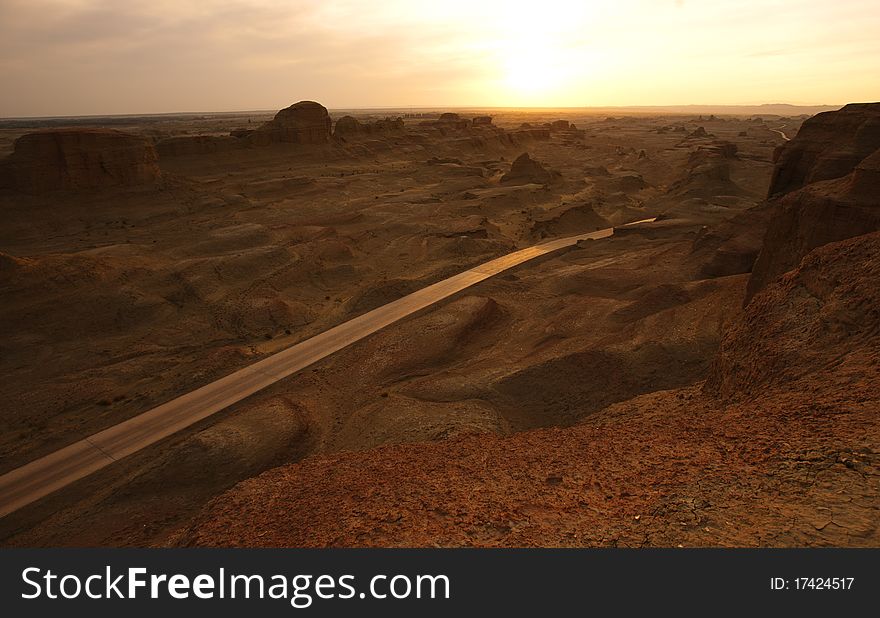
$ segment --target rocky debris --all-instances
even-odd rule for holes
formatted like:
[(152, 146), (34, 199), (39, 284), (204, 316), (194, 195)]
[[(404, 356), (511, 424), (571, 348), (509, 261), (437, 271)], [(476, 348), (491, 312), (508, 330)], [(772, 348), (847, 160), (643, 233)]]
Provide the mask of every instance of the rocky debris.
[[(848, 105), (839, 111), (820, 114), (807, 121), (796, 137), (780, 150), (774, 175), (775, 188), (771, 187), (773, 213), (748, 285), (746, 302), (775, 278), (798, 265), (801, 259), (812, 250), (825, 244), (880, 230), (880, 203), (877, 198), (880, 187), (880, 104)], [(867, 153), (858, 162), (852, 160), (863, 153)]]
[(880, 233), (873, 233), (837, 243), (828, 244), (809, 253), (798, 267), (754, 297), (741, 318), (725, 335), (705, 389), (724, 398), (741, 398), (760, 393), (773, 386), (786, 384), (824, 367), (833, 361), (836, 375), (843, 377), (848, 366), (873, 363), (875, 374), (880, 346)]
[(782, 196), (813, 182), (843, 177), (852, 172), (858, 164), (880, 147), (880, 102), (874, 103), (848, 104), (840, 110), (820, 113), (806, 120), (801, 127), (796, 137), (778, 148), (774, 154), (775, 167), (768, 192), (768, 197)]
[(13, 153), (0, 164), (0, 185), (27, 193), (39, 193), (56, 190), (83, 190), (151, 184), (161, 179), (157, 153), (153, 145), (143, 137), (111, 129), (77, 129), (50, 130), (27, 134), (15, 140)]
[(329, 142), (331, 131), (331, 120), (327, 109), (318, 103), (311, 101), (300, 101), (278, 112), (272, 121), (267, 122), (246, 138), (256, 145), (266, 145), (272, 143), (314, 144), (324, 144)]
[(699, 126), (687, 136), (690, 138), (705, 138), (710, 136), (706, 131), (704, 127)]
[(561, 179), (560, 173), (548, 170), (540, 163), (530, 158), (529, 153), (524, 153), (512, 162), (510, 171), (501, 177), (500, 183), (505, 184), (529, 184), (531, 183), (549, 185)]

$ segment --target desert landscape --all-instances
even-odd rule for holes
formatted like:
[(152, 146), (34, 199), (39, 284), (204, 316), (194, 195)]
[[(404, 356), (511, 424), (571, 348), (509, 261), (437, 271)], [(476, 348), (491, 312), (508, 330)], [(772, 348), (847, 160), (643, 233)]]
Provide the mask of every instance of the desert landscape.
[(506, 270), (398, 321), (168, 437), (4, 516), (0, 522), (4, 546), (877, 546), (880, 497), (877, 422), (880, 350), (880, 102), (825, 108), (804, 107), (605, 109), (328, 109), (315, 101), (300, 101), (280, 111), (0, 121), (0, 285), (3, 291), (0, 474), (11, 471), (403, 297), (496, 258), (547, 242), (613, 228), (613, 236), (583, 240)]

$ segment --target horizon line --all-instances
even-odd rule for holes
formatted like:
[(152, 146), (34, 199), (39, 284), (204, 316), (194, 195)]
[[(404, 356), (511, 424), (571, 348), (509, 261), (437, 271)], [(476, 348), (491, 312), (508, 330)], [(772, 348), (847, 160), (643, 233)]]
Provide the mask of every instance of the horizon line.
[[(699, 103), (650, 105), (601, 105), (569, 106), (502, 106), (480, 105), (399, 105), (352, 107), (345, 106), (327, 107), (328, 111), (363, 111), (416, 109), (421, 110), (438, 110), (442, 109), (455, 110), (531, 110), (535, 111), (546, 110), (594, 110), (616, 109), (643, 110), (697, 107), (714, 108), (743, 108), (766, 107), (821, 108), (839, 108), (849, 104), (801, 104), (776, 102), (774, 103), (734, 104), (724, 103), (715, 104)], [(150, 112), (75, 114), (70, 115), (14, 116), (0, 116), (0, 122), (11, 121), (70, 119), (145, 117), (230, 114), (275, 113), (278, 109), (248, 109), (187, 111)]]

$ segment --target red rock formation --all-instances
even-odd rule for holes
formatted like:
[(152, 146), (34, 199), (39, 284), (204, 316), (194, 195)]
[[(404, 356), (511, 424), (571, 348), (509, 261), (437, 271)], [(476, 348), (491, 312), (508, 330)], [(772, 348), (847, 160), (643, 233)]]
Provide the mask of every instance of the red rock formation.
[(880, 108), (880, 104), (848, 105), (839, 111), (820, 114), (807, 122), (795, 138), (780, 150), (770, 192), (778, 197), (772, 204), (773, 211), (761, 251), (755, 263), (748, 287), (746, 302), (775, 278), (795, 267), (808, 252), (825, 244), (880, 230)]
[(342, 117), (336, 122), (333, 135), (335, 136), (343, 138), (361, 133), (363, 130), (362, 124), (357, 119), (349, 115), (347, 115)]
[(329, 142), (331, 131), (331, 120), (326, 108), (318, 103), (311, 101), (300, 101), (278, 112), (272, 121), (265, 123), (247, 138), (254, 144), (263, 145), (271, 143), (324, 144)]
[(821, 247), (808, 254), (798, 267), (754, 298), (741, 318), (726, 332), (705, 388), (709, 392), (728, 398), (742, 398), (779, 385), (784, 385), (815, 371), (826, 369), (827, 363), (833, 362), (839, 374), (847, 364), (854, 363), (868, 352), (880, 350), (880, 232)]
[(160, 178), (157, 153), (151, 143), (142, 137), (110, 129), (59, 129), (28, 134), (16, 139), (13, 153), (3, 162), (0, 185), (28, 193), (39, 193), (55, 190), (79, 190), (118, 186), (129, 186), (153, 183)]
[(359, 135), (369, 135), (386, 134), (404, 130), (404, 122), (402, 118), (391, 118), (389, 117), (371, 122), (361, 122), (357, 119), (351, 116), (344, 116), (336, 122), (334, 130), (334, 136), (344, 139), (348, 137)]
[(768, 197), (784, 195), (813, 182), (839, 178), (852, 172), (856, 165), (880, 147), (880, 103), (847, 104), (842, 110), (820, 113), (804, 122), (795, 138), (777, 149), (774, 155), (775, 167), (768, 192)]
[(542, 184), (550, 184), (560, 179), (560, 174), (548, 170), (540, 163), (531, 159), (528, 153), (524, 153), (518, 157), (514, 161), (509, 172), (502, 177), (500, 182), (504, 184), (527, 184), (531, 183)]

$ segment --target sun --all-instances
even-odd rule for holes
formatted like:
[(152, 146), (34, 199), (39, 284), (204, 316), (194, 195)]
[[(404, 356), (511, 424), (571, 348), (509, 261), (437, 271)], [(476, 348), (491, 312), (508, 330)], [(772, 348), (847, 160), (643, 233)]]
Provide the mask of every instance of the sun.
[(523, 7), (511, 6), (499, 19), (500, 33), (499, 48), (504, 86), (512, 98), (522, 103), (542, 103), (551, 104), (581, 69), (572, 53), (572, 41), (579, 38), (578, 24), (584, 24), (584, 13), (588, 3), (545, 0), (540, 11), (535, 11), (532, 3), (528, 3), (528, 11)]
[(540, 97), (544, 95), (549, 95), (563, 85), (564, 80), (563, 61), (559, 53), (550, 46), (545, 47), (529, 46), (528, 49), (511, 50), (505, 59), (504, 80), (505, 84), (512, 94), (528, 98)]

